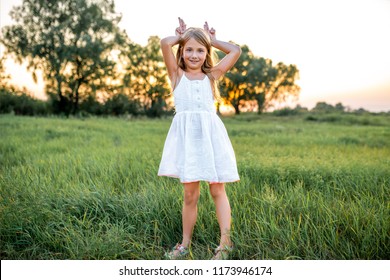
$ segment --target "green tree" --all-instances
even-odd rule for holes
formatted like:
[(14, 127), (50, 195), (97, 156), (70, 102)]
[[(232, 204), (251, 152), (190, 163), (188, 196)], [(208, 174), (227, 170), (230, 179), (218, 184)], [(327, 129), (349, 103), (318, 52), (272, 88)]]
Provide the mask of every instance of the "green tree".
[(123, 78), (123, 86), (128, 95), (143, 105), (144, 111), (148, 116), (155, 117), (159, 117), (162, 115), (163, 111), (168, 109), (166, 101), (167, 97), (171, 90), (168, 81), (166, 69), (160, 49), (160, 38), (156, 36), (151, 36), (148, 41), (147, 45), (143, 47), (137, 44), (129, 42), (126, 57), (125, 64), (127, 65), (125, 69), (125, 74)]
[(333, 105), (329, 104), (325, 102), (317, 102), (315, 106), (312, 110), (313, 112), (322, 113), (327, 113), (335, 111)]
[(334, 111), (341, 112), (345, 112), (346, 108), (341, 102), (340, 102), (336, 104), (334, 108), (336, 110)]
[[(253, 53), (249, 50), (248, 46), (245, 45), (241, 47), (242, 52), (240, 57), (236, 63), (231, 70), (226, 73), (220, 83), (221, 87), (220, 86), (221, 97), (225, 105), (233, 105), (236, 115), (240, 113), (240, 106), (249, 96), (253, 88), (251, 88), (249, 83), (248, 72), (249, 64), (253, 61), (254, 57)], [(219, 57), (222, 58), (224, 54), (221, 52), (217, 52)]]
[(267, 106), (266, 107), (267, 98), (266, 94), (268, 89), (272, 83), (276, 75), (276, 71), (272, 66), (272, 62), (271, 60), (259, 57), (254, 57), (249, 65), (248, 74), (248, 83), (252, 89), (251, 94), (247, 99), (254, 100), (257, 102), (258, 111), (259, 113), (265, 110)]
[[(225, 104), (233, 106), (236, 114), (240, 114), (240, 108), (247, 102), (255, 100), (257, 102), (258, 112), (260, 113), (271, 106), (275, 102), (285, 101), (288, 97), (295, 96), (299, 93), (300, 87), (295, 84), (299, 76), (299, 71), (295, 65), (286, 65), (281, 62), (273, 66), (272, 60), (255, 56), (246, 45), (241, 47), (242, 53), (239, 59), (232, 69), (225, 75), (221, 83), (221, 96)], [(222, 56), (219, 51), (219, 56)]]
[(266, 64), (267, 74), (264, 78), (260, 83), (260, 91), (256, 96), (261, 96), (261, 98), (256, 98), (258, 105), (258, 112), (260, 113), (264, 110), (270, 107), (273, 103), (286, 101), (287, 98), (292, 97), (297, 97), (300, 91), (300, 87), (295, 84), (297, 79), (299, 78), (299, 72), (296, 66), (291, 64), (286, 66), (284, 63), (280, 62), (273, 66), (270, 59)]
[(107, 77), (114, 75), (116, 60), (112, 49), (124, 42), (124, 33), (120, 31), (117, 25), (121, 18), (115, 13), (113, 0), (98, 0), (94, 1), (82, 0), (23, 0), (22, 5), (13, 8), (10, 14), (16, 24), (2, 28), (3, 36), (0, 41), (6, 46), (7, 53), (13, 55), (19, 63), (28, 60), (28, 69), (32, 71), (36, 80), (36, 70), (41, 70), (46, 84), (46, 92), (58, 106), (58, 111), (67, 113), (76, 112), (81, 98), (110, 86), (107, 82)]
[(0, 90), (7, 89), (9, 86), (10, 74), (9, 76), (6, 72), (6, 70), (4, 65), (5, 57), (0, 57)]

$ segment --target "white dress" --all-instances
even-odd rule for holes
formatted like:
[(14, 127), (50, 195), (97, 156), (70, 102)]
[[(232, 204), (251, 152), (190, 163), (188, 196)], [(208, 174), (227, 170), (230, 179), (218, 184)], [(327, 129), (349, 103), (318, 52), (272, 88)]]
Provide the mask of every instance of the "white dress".
[(200, 181), (205, 181), (212, 183), (234, 182), (239, 180), (237, 169), (235, 154), (224, 125), (216, 112), (210, 81), (206, 74), (203, 80), (189, 80), (184, 73), (179, 83), (173, 93), (176, 112), (166, 139), (159, 168), (158, 175), (179, 178), (182, 183), (186, 183)]

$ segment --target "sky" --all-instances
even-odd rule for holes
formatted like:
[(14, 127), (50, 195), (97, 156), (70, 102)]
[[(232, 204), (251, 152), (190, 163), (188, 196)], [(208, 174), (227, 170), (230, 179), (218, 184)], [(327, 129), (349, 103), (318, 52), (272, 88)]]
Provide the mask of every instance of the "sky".
[[(122, 15), (121, 27), (126, 30), (131, 40), (142, 45), (146, 44), (148, 37), (156, 35), (161, 38), (172, 35), (178, 24), (178, 17), (183, 18), (188, 26), (202, 27), (205, 21), (215, 28), (218, 40), (233, 41), (240, 45), (247, 45), (256, 56), (272, 59), (273, 63), (295, 64), (301, 73), (297, 84), (302, 88), (297, 103), (310, 109), (318, 102), (324, 101), (333, 105), (340, 102), (352, 109), (363, 108), (374, 112), (390, 111), (390, 0), (242, 0), (238, 1), (224, 0), (199, 0), (191, 2), (179, 0), (147, 0), (137, 1), (115, 0), (116, 11)], [(43, 97), (43, 83), (33, 84), (31, 74), (26, 72), (24, 66), (16, 66), (10, 62), (5, 65), (15, 81), (18, 85), (27, 87), (39, 97)], [(21, 4), (23, 0), (0, 0), (0, 27), (13, 23), (8, 14), (12, 6)]]

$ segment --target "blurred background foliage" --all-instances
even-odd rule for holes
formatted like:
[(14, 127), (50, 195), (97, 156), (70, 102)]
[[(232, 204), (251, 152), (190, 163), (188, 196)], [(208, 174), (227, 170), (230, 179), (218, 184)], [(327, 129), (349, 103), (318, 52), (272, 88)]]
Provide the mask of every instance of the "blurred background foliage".
[[(0, 42), (6, 49), (0, 61), (0, 113), (9, 113), (33, 115), (49, 114), (74, 115), (78, 114), (111, 115), (146, 115), (150, 117), (160, 117), (173, 112), (171, 89), (160, 49), (160, 38), (151, 35), (146, 46), (142, 46), (132, 41), (125, 32), (118, 27), (121, 17), (115, 10), (114, 0), (58, 0), (54, 1), (38, 0), (24, 0), (21, 5), (13, 8), (10, 14), (14, 24), (3, 27)], [(296, 82), (299, 78), (299, 71), (296, 65), (287, 65), (281, 62), (275, 64), (269, 59), (255, 56), (247, 45), (242, 45), (242, 55), (234, 67), (220, 82), (222, 98), (219, 103), (218, 110), (222, 107), (233, 108), (235, 114), (245, 111), (264, 112), (279, 102), (283, 102), (290, 98), (297, 98), (300, 90)], [(42, 73), (45, 84), (45, 92), (48, 97), (47, 101), (36, 100), (26, 89), (20, 89), (11, 84), (3, 63), (5, 58), (11, 58), (19, 63), (27, 62), (28, 68), (36, 81), (38, 73)], [(218, 57), (222, 57), (223, 53), (218, 52)]]

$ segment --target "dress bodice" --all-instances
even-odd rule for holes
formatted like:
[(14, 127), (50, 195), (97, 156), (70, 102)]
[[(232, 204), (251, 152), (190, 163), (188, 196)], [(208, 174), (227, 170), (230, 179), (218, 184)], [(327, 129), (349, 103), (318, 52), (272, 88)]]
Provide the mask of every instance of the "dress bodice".
[(203, 111), (206, 112), (216, 112), (210, 81), (207, 75), (201, 80), (191, 80), (186, 77), (184, 72), (179, 83), (173, 92), (176, 112), (177, 113), (188, 111), (193, 112)]

